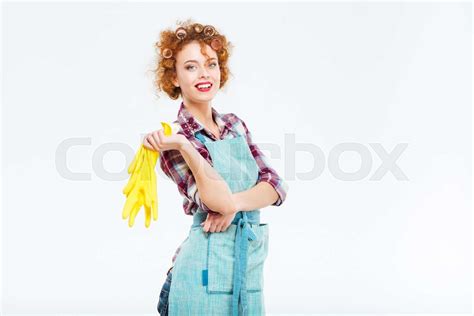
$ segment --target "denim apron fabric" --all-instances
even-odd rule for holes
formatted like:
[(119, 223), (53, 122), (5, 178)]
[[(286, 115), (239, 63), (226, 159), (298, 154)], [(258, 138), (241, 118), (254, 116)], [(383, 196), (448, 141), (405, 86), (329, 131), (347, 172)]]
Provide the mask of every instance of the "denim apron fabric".
[[(265, 315), (263, 288), (263, 266), (268, 253), (268, 224), (260, 224), (260, 210), (256, 209), (252, 211), (238, 211), (232, 223), (224, 232), (206, 233), (200, 225), (206, 219), (207, 213), (199, 211), (194, 214), (193, 221), (188, 237), (184, 243), (175, 261), (169, 297), (168, 315)], [(220, 175), (228, 184), (231, 192), (235, 193), (252, 188), (257, 182), (259, 169), (246, 141), (243, 135), (238, 135), (233, 138), (213, 141), (203, 134), (199, 133), (195, 135), (206, 146), (213, 162), (213, 166)]]

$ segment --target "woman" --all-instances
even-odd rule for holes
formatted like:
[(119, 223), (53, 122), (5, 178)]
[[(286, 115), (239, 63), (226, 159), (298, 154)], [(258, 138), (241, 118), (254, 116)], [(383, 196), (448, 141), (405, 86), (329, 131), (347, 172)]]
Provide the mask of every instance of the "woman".
[(193, 215), (193, 224), (186, 239), (177, 250), (172, 260), (173, 264), (168, 273), (160, 294), (158, 309), (161, 315), (212, 315), (265, 314), (263, 291), (263, 265), (268, 251), (268, 225), (259, 222), (260, 209), (270, 205), (280, 206), (285, 199), (289, 187), (269, 164), (257, 145), (252, 142), (251, 134), (243, 120), (233, 113), (221, 114), (210, 104), (216, 94), (225, 84), (229, 75), (227, 64), (231, 47), (225, 36), (219, 34), (213, 26), (194, 23), (188, 20), (175, 30), (164, 30), (157, 45), (160, 55), (156, 72), (156, 83), (159, 91), (163, 91), (172, 99), (182, 98), (176, 121), (179, 127), (178, 133), (166, 137), (161, 129), (147, 134), (143, 142), (146, 147), (160, 152), (160, 166), (166, 175), (176, 183), (180, 194), (184, 197), (183, 206), (186, 215)]

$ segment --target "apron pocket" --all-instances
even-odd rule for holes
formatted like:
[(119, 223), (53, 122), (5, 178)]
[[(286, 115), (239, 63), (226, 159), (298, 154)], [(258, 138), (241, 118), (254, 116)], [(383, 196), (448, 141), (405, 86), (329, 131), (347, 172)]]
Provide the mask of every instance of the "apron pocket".
[(268, 224), (261, 224), (259, 225), (252, 225), (252, 229), (257, 236), (257, 240), (249, 242), (248, 258), (247, 267), (247, 292), (257, 292), (263, 289), (264, 276), (263, 278), (264, 263), (268, 254)]
[[(208, 241), (207, 283), (207, 294), (232, 294), (233, 286), (234, 254), (236, 225), (230, 225), (226, 232), (214, 233), (210, 233)], [(268, 224), (252, 224), (251, 228), (257, 237), (257, 239), (249, 242), (247, 258), (247, 292), (258, 292), (263, 290), (263, 266), (268, 253)]]

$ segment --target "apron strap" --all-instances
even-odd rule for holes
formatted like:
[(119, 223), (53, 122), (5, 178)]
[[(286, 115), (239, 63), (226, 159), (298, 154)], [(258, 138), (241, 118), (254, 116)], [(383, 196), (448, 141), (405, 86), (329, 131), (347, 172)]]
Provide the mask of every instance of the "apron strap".
[(243, 216), (238, 219), (236, 234), (234, 251), (235, 255), (233, 277), (232, 311), (233, 316), (239, 316), (239, 299), (242, 307), (243, 315), (247, 315), (247, 307), (248, 303), (247, 296), (246, 280), (247, 264), (247, 256), (249, 241), (256, 240), (257, 237), (251, 228), (246, 212), (241, 212)]
[(207, 136), (204, 136), (201, 132), (197, 132), (195, 135), (196, 138), (200, 140), (200, 142), (204, 144), (205, 143), (208, 141), (204, 138)]

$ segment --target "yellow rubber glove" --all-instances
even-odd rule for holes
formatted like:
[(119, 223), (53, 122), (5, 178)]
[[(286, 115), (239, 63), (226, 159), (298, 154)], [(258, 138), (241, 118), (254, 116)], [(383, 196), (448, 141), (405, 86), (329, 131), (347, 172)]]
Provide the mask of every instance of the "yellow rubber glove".
[[(126, 196), (126, 201), (122, 213), (122, 219), (129, 219), (129, 227), (133, 226), (135, 218), (142, 206), (144, 206), (145, 212), (145, 225), (148, 229), (150, 225), (152, 215), (155, 222), (158, 218), (158, 207), (157, 188), (155, 168), (159, 156), (159, 152), (147, 149), (142, 143), (128, 169), (130, 176), (129, 181), (122, 191)], [(171, 126), (165, 122), (161, 122), (166, 136), (171, 135), (173, 131)]]

